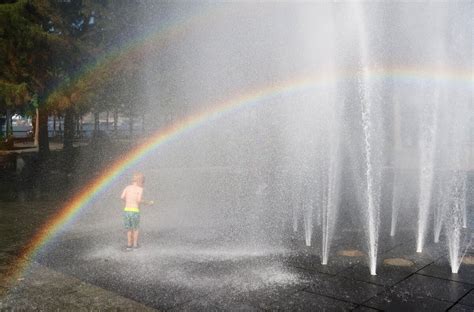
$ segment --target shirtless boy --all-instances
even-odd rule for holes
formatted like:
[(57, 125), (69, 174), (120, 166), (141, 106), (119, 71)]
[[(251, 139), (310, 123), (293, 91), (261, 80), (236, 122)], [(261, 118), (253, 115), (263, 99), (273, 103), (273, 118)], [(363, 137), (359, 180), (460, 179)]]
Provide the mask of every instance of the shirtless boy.
[(138, 231), (140, 220), (140, 205), (143, 204), (152, 205), (154, 201), (146, 201), (142, 200), (143, 188), (144, 182), (144, 178), (143, 174), (139, 173), (134, 173), (132, 180), (132, 184), (127, 186), (122, 192), (121, 199), (125, 201), (124, 216), (124, 224), (127, 231), (127, 250), (130, 251), (134, 248), (138, 248)]

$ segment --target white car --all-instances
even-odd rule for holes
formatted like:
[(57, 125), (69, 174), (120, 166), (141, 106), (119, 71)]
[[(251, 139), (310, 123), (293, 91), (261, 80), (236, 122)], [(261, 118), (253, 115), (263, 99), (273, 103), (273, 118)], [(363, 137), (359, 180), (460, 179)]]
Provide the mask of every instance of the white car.
[[(16, 138), (26, 138), (31, 137), (33, 129), (32, 125), (30, 121), (26, 119), (14, 119), (16, 118), (12, 119), (12, 129), (13, 137)], [(6, 125), (2, 125), (2, 133), (6, 133)]]

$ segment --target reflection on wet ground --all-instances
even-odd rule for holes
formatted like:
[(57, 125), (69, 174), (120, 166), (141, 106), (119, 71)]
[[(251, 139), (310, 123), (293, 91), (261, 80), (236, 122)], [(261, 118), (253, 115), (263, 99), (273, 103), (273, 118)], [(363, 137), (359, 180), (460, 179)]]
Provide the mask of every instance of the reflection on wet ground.
[(78, 170), (50, 170), (47, 166), (35, 171), (35, 180), (25, 171), (22, 176), (12, 173), (1, 182), (0, 265), (0, 309), (36, 309), (45, 310), (116, 309), (143, 310), (150, 308), (175, 311), (268, 310), (417, 310), (442, 311), (447, 309), (474, 310), (474, 267), (470, 261), (474, 256), (474, 247), (468, 248), (459, 274), (451, 274), (444, 242), (427, 246), (422, 253), (416, 253), (413, 233), (400, 231), (395, 239), (381, 234), (377, 275), (371, 276), (368, 269), (365, 246), (359, 232), (344, 229), (335, 234), (328, 265), (321, 265), (318, 246), (307, 248), (300, 234), (276, 246), (239, 244), (238, 240), (226, 241), (218, 237), (198, 236), (199, 229), (162, 229), (147, 227), (142, 230), (142, 247), (131, 252), (125, 252), (123, 232), (119, 223), (92, 231), (89, 226), (81, 231), (64, 232), (53, 240), (32, 259), (27, 259), (31, 264), (22, 276), (12, 282), (4, 278), (18, 265), (22, 247), (31, 239), (37, 229), (59, 209), (86, 177), (78, 175)]
[[(451, 274), (444, 246), (431, 244), (421, 255), (415, 252), (414, 241), (402, 238), (395, 243), (389, 236), (381, 238), (387, 247), (380, 256), (377, 277), (369, 274), (363, 246), (350, 238), (356, 235), (348, 230), (336, 237), (329, 265), (323, 266), (314, 248), (306, 248), (300, 238), (290, 238), (286, 247), (258, 246), (247, 246), (200, 237), (191, 228), (186, 231), (144, 229), (141, 248), (130, 252), (124, 250), (122, 229), (101, 228), (94, 232), (89, 231), (64, 233), (53, 240), (32, 260), (32, 265), (14, 287), (2, 286), (9, 289), (8, 295), (0, 301), (0, 307), (41, 308), (59, 308), (68, 306), (75, 309), (94, 307), (98, 309), (120, 305), (134, 309), (155, 308), (159, 310), (185, 311), (214, 310), (303, 310), (326, 309), (330, 310), (373, 309), (418, 310), (445, 310), (454, 306), (458, 308), (474, 307), (471, 299), (474, 287), (474, 266), (462, 265), (459, 274)], [(14, 259), (17, 252), (34, 231), (58, 206), (61, 202), (49, 200), (31, 202), (2, 202), (3, 217), (11, 221), (3, 223), (1, 228), (2, 252), (1, 260), (3, 269)], [(395, 258), (400, 262), (412, 265), (392, 265)], [(474, 255), (471, 247), (467, 256)]]

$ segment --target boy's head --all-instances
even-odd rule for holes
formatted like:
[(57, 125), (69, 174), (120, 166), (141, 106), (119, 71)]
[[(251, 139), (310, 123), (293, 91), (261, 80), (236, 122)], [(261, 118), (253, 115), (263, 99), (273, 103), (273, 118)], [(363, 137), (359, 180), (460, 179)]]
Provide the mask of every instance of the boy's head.
[(132, 179), (132, 183), (137, 184), (139, 186), (143, 186), (143, 185), (145, 181), (144, 175), (142, 173), (136, 172), (138, 173), (134, 173)]

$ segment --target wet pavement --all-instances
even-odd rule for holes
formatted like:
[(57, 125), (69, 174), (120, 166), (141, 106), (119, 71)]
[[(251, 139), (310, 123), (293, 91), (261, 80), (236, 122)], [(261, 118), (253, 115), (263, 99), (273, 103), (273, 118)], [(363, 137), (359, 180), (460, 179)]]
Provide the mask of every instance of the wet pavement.
[[(250, 246), (239, 243), (239, 239), (227, 240), (216, 231), (210, 236), (197, 228), (179, 229), (144, 226), (141, 235), (141, 248), (128, 253), (124, 247), (124, 236), (119, 217), (113, 222), (101, 222), (100, 228), (93, 224), (71, 224), (30, 259), (22, 259), (21, 250), (39, 228), (65, 202), (33, 190), (20, 197), (16, 196), (0, 199), (1, 212), (0, 235), (0, 310), (82, 311), (97, 310), (145, 311), (149, 310), (172, 311), (375, 311), (474, 311), (474, 265), (462, 264), (458, 274), (452, 274), (448, 263), (446, 242), (428, 244), (422, 253), (416, 253), (414, 236), (411, 231), (397, 233), (396, 239), (380, 234), (377, 276), (370, 276), (364, 251), (365, 245), (360, 232), (343, 229), (335, 234), (328, 265), (322, 265), (318, 253), (319, 247), (305, 247), (302, 233), (275, 246), (263, 244)], [(471, 217), (466, 234), (471, 236), (474, 223)], [(466, 257), (474, 257), (474, 245), (466, 250)], [(396, 264), (401, 257), (401, 266), (390, 265), (383, 260), (389, 259)], [(25, 270), (18, 265), (24, 260), (30, 264)], [(10, 272), (24, 272), (12, 279)]]
[(108, 310), (153, 311), (154, 309), (119, 295), (115, 293), (85, 282), (70, 275), (66, 275), (30, 260), (31, 264), (23, 275), (11, 275), (22, 269), (21, 248), (31, 238), (35, 231), (57, 208), (59, 203), (55, 201), (37, 199), (33, 205), (16, 201), (0, 201), (2, 221), (0, 225), (0, 311), (75, 311)]
[[(288, 248), (265, 246), (245, 246), (230, 242), (216, 243), (215, 239), (200, 237), (195, 230), (181, 231), (149, 229), (143, 231), (141, 248), (128, 253), (123, 246), (123, 231), (111, 227), (92, 233), (88, 230), (65, 232), (53, 240), (32, 259), (27, 270), (11, 284), (3, 280), (0, 284), (1, 293), (0, 310), (118, 310), (143, 311), (156, 309), (162, 311), (343, 311), (351, 310), (360, 311), (392, 310), (397, 311), (470, 311), (474, 310), (474, 265), (462, 265), (458, 274), (451, 274), (447, 258), (447, 249), (443, 243), (428, 245), (422, 254), (416, 254), (413, 240), (405, 239), (394, 241), (389, 237), (381, 237), (381, 244), (387, 246), (379, 256), (378, 276), (370, 276), (364, 256), (341, 256), (341, 251), (349, 248), (347, 237), (336, 237), (328, 266), (321, 265), (318, 255), (310, 248), (305, 248), (302, 240), (289, 241)], [(57, 207), (57, 201), (35, 201), (35, 207), (17, 202), (2, 202), (2, 217), (12, 222), (2, 222), (1, 229), (0, 269), (3, 275), (16, 264), (20, 248), (33, 232)], [(383, 259), (404, 258), (414, 265), (398, 266), (384, 264)], [(474, 255), (472, 247), (467, 255)]]
[(73, 277), (34, 263), (28, 270), (26, 277), (20, 279), (15, 287), (12, 288), (5, 297), (0, 300), (0, 310), (21, 310), (28, 311), (32, 310), (49, 311), (94, 311), (113, 310), (142, 311), (154, 311), (154, 309), (119, 295), (115, 293), (85, 282)]

